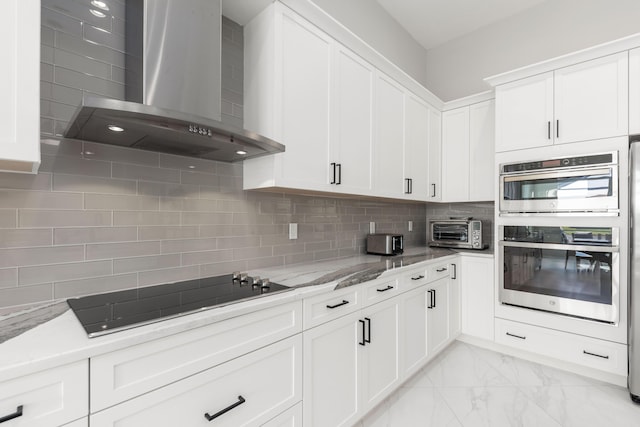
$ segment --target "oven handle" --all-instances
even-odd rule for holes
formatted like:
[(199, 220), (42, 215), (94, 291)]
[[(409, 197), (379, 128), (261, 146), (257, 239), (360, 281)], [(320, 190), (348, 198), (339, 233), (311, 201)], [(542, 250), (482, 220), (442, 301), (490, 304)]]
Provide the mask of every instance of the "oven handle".
[(612, 247), (608, 246), (588, 245), (575, 245), (561, 244), (539, 243), (522, 242), (512, 241), (500, 241), (498, 246), (505, 247), (516, 247), (540, 249), (568, 250), (585, 252), (583, 251), (598, 252), (602, 252), (615, 253), (619, 252), (619, 246)]
[(501, 178), (506, 182), (551, 178), (564, 177), (571, 177), (589, 175), (613, 175), (614, 171), (614, 165), (605, 167), (593, 168), (588, 166), (582, 167), (573, 167), (562, 169), (556, 169), (555, 171), (534, 173), (525, 171), (523, 172), (516, 172), (502, 173)]

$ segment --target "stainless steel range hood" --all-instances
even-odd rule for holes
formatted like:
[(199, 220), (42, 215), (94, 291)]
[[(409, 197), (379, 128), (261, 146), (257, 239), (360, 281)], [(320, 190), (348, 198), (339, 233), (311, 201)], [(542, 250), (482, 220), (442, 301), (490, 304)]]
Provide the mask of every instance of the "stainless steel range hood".
[(283, 145), (268, 138), (222, 122), (220, 118), (221, 87), (220, 83), (221, 11), (220, 0), (126, 0), (126, 101), (85, 95), (65, 132), (65, 137), (178, 155), (230, 162), (285, 151)]

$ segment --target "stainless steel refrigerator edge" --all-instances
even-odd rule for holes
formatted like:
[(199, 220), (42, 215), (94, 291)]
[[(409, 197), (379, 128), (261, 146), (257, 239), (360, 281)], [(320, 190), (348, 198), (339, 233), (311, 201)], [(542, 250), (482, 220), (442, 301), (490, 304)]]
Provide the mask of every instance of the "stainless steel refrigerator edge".
[(640, 140), (631, 143), (630, 148), (630, 220), (631, 227), (630, 252), (629, 319), (628, 336), (629, 354), (628, 361), (629, 367), (628, 386), (633, 402), (640, 403), (640, 249), (640, 202)]

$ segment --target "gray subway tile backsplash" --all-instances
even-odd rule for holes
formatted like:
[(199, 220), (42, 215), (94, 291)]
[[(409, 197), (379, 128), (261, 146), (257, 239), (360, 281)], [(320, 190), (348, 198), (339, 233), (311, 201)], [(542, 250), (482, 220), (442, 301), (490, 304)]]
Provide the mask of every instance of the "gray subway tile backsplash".
[(59, 281), (110, 275), (112, 274), (112, 263), (109, 259), (108, 261), (98, 261), (74, 263), (69, 263), (39, 266), (20, 267), (18, 284), (20, 286), (47, 283)]
[(16, 268), (6, 268), (4, 269), (0, 269), (0, 288), (17, 287), (18, 269)]

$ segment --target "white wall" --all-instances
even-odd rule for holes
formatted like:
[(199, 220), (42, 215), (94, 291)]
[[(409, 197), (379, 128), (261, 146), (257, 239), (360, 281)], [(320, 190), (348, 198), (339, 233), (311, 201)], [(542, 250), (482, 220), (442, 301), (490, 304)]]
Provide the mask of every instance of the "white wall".
[(421, 84), (426, 86), (426, 79), (427, 63), (426, 50), (412, 38), (408, 32), (402, 27), (374, 0), (313, 0), (314, 3), (388, 59)]
[(640, 31), (640, 0), (550, 0), (501, 22), (476, 31), (468, 35), (427, 51), (426, 87), (446, 102), (455, 99), (491, 89), (483, 82), (483, 78), (626, 36)]

